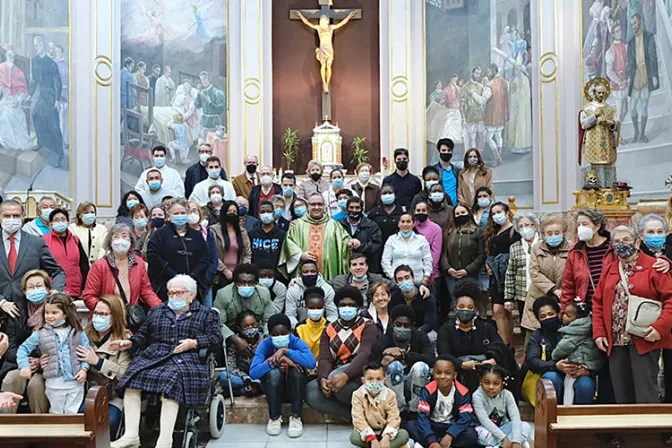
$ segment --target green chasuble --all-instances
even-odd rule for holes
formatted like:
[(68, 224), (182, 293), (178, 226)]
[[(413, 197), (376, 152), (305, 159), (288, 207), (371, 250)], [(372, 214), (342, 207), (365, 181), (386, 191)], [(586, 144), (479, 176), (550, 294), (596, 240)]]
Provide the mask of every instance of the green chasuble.
[(293, 223), (286, 235), (278, 263), (279, 268), (282, 273), (290, 277), (299, 265), (301, 256), (305, 252), (310, 252), (317, 256), (321, 274), (325, 280), (330, 280), (335, 277), (349, 272), (349, 264), (350, 252), (347, 245), (351, 238), (341, 224), (331, 219), (325, 214), (322, 219), (316, 220), (307, 215)]

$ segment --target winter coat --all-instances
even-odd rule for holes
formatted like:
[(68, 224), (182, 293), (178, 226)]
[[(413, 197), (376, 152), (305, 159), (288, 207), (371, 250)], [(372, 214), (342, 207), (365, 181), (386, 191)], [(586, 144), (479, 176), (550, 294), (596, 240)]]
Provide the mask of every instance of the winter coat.
[[(217, 274), (215, 277), (215, 283), (218, 283), (217, 276), (222, 275), (227, 266), (222, 262), (225, 258), (227, 250), (226, 249), (223, 231), (229, 231), (225, 228), (222, 228), (222, 224), (216, 224), (210, 227), (210, 231), (214, 234), (219, 261), (218, 263)], [(246, 230), (242, 227), (240, 227), (242, 247), (238, 247), (238, 252), (237, 256), (238, 264), (250, 263), (252, 254), (249, 236)]]
[[(424, 362), (432, 369), (435, 359), (433, 346), (430, 342), (427, 335), (421, 330), (414, 328), (411, 332), (411, 337), (409, 345), (405, 352), (405, 356), (402, 362), (405, 367), (405, 373), (407, 374), (415, 363), (420, 362)], [(397, 347), (402, 348), (394, 342), (393, 335), (393, 331), (389, 331), (386, 335), (380, 336), (376, 339), (372, 349), (371, 360), (381, 362), (384, 356), (383, 352), (388, 348)]]
[(380, 259), (382, 255), (382, 234), (380, 229), (377, 224), (363, 215), (360, 219), (359, 225), (353, 234), (348, 217), (340, 221), (341, 224), (346, 231), (353, 239), (357, 239), (362, 245), (355, 251), (362, 254), (367, 258), (369, 265), (369, 269), (373, 272), (380, 272)]
[[(561, 306), (563, 310), (570, 303), (577, 297), (585, 299), (587, 295), (589, 287), (592, 287), (588, 259), (585, 242), (579, 241), (570, 247), (564, 269), (561, 289), (562, 293), (561, 298)], [(604, 273), (607, 266), (618, 260), (612, 249), (609, 248), (603, 259), (603, 267), (602, 272)], [(594, 287), (599, 290), (599, 281)]]
[(234, 282), (219, 290), (214, 301), (213, 307), (218, 309), (221, 323), (221, 332), (225, 340), (235, 333), (230, 329), (234, 327), (236, 316), (242, 311), (246, 309), (250, 310), (256, 315), (260, 325), (266, 335), (268, 334), (267, 325), (269, 319), (275, 312), (275, 308), (270, 296), (269, 288), (259, 285), (256, 286), (252, 296), (248, 299), (242, 299), (239, 294), (237, 285)]
[[(248, 204), (249, 202), (248, 214), (254, 217), (259, 217), (259, 203), (262, 191), (262, 187), (260, 184), (253, 187), (250, 192), (248, 196)], [(280, 185), (274, 182), (270, 191), (272, 196), (275, 195), (282, 195), (282, 189)]]
[[(137, 389), (151, 393), (161, 393), (166, 398), (176, 400), (180, 406), (192, 407), (206, 403), (209, 393), (212, 379), (206, 361), (200, 358), (199, 350), (219, 346), (223, 343), (220, 324), (214, 311), (201, 306), (198, 300), (193, 300), (188, 312), (178, 318), (166, 303), (152, 310), (143, 326), (132, 337), (132, 351), (137, 353), (118, 385), (118, 390), (129, 388)], [(198, 345), (196, 349), (177, 354), (173, 353), (179, 342), (185, 339), (195, 339)]]
[[(562, 335), (558, 332), (544, 332), (541, 328), (532, 332), (527, 346), (523, 369), (521, 372), (522, 379), (528, 370), (540, 375), (542, 375), (548, 371), (556, 371), (556, 362), (552, 358), (552, 352), (560, 340)], [(545, 352), (545, 360), (542, 359)]]
[(114, 351), (110, 350), (109, 345), (112, 339), (108, 338), (99, 346), (94, 346), (93, 342), (91, 346), (102, 361), (100, 370), (93, 364), (88, 371), (93, 371), (98, 373), (112, 381), (119, 381), (126, 371), (132, 360), (129, 351)]
[(357, 179), (346, 187), (351, 190), (359, 197), (364, 201), (364, 212), (368, 213), (375, 207), (378, 202), (380, 198), (380, 186), (376, 184), (371, 181), (363, 188)]
[(592, 321), (591, 317), (585, 317), (576, 319), (568, 325), (560, 328), (558, 332), (563, 335), (561, 339), (557, 344), (552, 353), (552, 359), (555, 361), (566, 359), (570, 362), (580, 365), (593, 372), (598, 372), (602, 369), (605, 359), (604, 355), (598, 348), (592, 338)]
[(477, 275), (483, 267), (485, 260), (485, 250), (483, 233), (480, 227), (476, 226), (472, 229), (455, 229), (451, 232), (445, 234), (444, 241), (444, 248), (440, 263), (440, 269), (442, 273), (446, 273), (451, 268), (457, 270), (465, 269), (469, 275)]
[(80, 297), (89, 271), (89, 260), (80, 242), (79, 238), (67, 230), (65, 242), (57, 235), (53, 231), (43, 236), (44, 240), (56, 261), (63, 269), (66, 275), (66, 279), (65, 292), (76, 298)]
[(471, 169), (464, 169), (459, 173), (458, 182), (458, 203), (470, 209), (474, 202), (476, 190), (481, 187), (487, 187), (492, 191), (494, 191), (493, 184), (493, 172), (488, 168), (484, 167), (475, 171), (473, 190), (472, 191), (470, 177), (471, 173)]
[(372, 209), (368, 216), (369, 219), (376, 223), (381, 230), (382, 244), (384, 246), (390, 236), (394, 235), (399, 231), (398, 224), (400, 218), (403, 213), (402, 207), (398, 204), (390, 214), (386, 213), (383, 205), (378, 205)]
[(90, 265), (105, 255), (106, 251), (103, 246), (104, 241), (108, 231), (107, 227), (101, 224), (96, 224), (90, 227), (81, 226), (73, 223), (69, 227), (70, 232), (74, 235), (78, 237), (86, 254), (87, 254)]

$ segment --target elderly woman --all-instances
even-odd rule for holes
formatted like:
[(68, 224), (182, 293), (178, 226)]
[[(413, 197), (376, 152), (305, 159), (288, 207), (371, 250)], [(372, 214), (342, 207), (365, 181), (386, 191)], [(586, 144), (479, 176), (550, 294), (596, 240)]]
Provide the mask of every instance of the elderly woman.
[(136, 204), (129, 212), (132, 219), (132, 224), (131, 228), (134, 234), (136, 241), (141, 237), (142, 233), (148, 230), (149, 220), (149, 210), (145, 204)]
[(380, 188), (376, 183), (371, 180), (373, 167), (368, 163), (364, 162), (358, 164), (355, 170), (356, 179), (349, 184), (348, 188), (351, 190), (364, 201), (364, 212), (369, 213), (376, 205), (380, 198)]
[(160, 394), (162, 402), (160, 432), (156, 447), (161, 448), (172, 448), (172, 437), (179, 407), (193, 407), (206, 402), (210, 385), (210, 379), (207, 365), (199, 356), (199, 350), (221, 345), (223, 341), (219, 322), (215, 312), (201, 306), (197, 300), (198, 284), (191, 276), (179, 274), (167, 282), (168, 301), (148, 315), (148, 319), (138, 332), (129, 340), (117, 340), (110, 342), (109, 346), (112, 351), (133, 350), (137, 354), (119, 383), (118, 389), (124, 391), (125, 427), (126, 431), (123, 437), (111, 444), (111, 448), (139, 447), (139, 430), (142, 392)]
[(414, 216), (410, 213), (403, 213), (400, 218), (398, 227), (400, 232), (390, 237), (385, 244), (382, 259), (382, 268), (387, 277), (393, 279), (396, 268), (401, 265), (406, 265), (410, 266), (415, 274), (414, 281), (417, 284), (421, 283), (425, 286), (429, 285), (431, 276), (434, 268), (431, 250), (427, 239), (415, 231), (414, 227)]
[(223, 187), (218, 184), (212, 184), (208, 189), (208, 194), (209, 200), (206, 206), (208, 213), (208, 226), (212, 226), (219, 222), (220, 217), (220, 213), (224, 203), (223, 194)]
[(524, 302), (518, 302), (522, 328), (531, 331), (537, 330), (540, 326), (539, 322), (533, 312), (533, 305), (536, 298), (546, 295), (553, 295), (559, 300), (561, 296), (561, 288), (563, 273), (568, 256), (569, 244), (566, 238), (567, 222), (561, 215), (554, 214), (543, 217), (541, 225), (542, 240), (532, 248), (529, 261), (529, 274), (531, 281), (527, 290), (527, 295)]
[(360, 313), (362, 317), (369, 319), (376, 325), (379, 337), (386, 335), (391, 327), (389, 307), (391, 299), (391, 291), (389, 287), (386, 283), (376, 283), (369, 289), (369, 304), (368, 308)]
[(309, 179), (303, 181), (299, 186), (297, 193), (298, 196), (308, 199), (313, 193), (317, 193), (321, 194), (327, 191), (330, 187), (330, 183), (322, 178), (324, 171), (323, 165), (317, 160), (312, 160), (308, 162), (306, 174), (308, 175)]
[[(598, 347), (609, 356), (609, 368), (617, 404), (642, 403), (659, 403), (659, 390), (657, 380), (660, 349), (672, 349), (672, 277), (657, 271), (654, 267), (655, 258), (645, 254), (640, 249), (641, 242), (637, 233), (631, 228), (624, 226), (618, 226), (611, 231), (611, 240), (612, 248), (618, 260), (605, 267), (593, 299), (593, 337)], [(632, 310), (628, 309), (643, 298), (655, 302), (660, 302), (660, 316), (651, 324), (628, 328), (633, 322), (629, 316)], [(653, 310), (652, 304), (639, 303), (638, 310), (647, 306)]]
[(105, 254), (103, 246), (103, 242), (107, 234), (108, 229), (104, 225), (96, 223), (96, 206), (91, 202), (86, 201), (79, 204), (76, 211), (75, 219), (75, 223), (69, 225), (69, 229), (72, 234), (78, 237), (91, 265)]

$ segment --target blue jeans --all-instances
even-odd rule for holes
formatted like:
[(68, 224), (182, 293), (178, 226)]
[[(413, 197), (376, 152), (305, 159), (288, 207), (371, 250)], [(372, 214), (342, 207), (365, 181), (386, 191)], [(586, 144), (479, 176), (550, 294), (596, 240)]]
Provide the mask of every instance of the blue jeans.
[(306, 375), (302, 372), (294, 368), (288, 368), (287, 374), (283, 372), (278, 368), (274, 368), (262, 377), (262, 386), (267, 398), (269, 411), (269, 416), (271, 420), (277, 420), (281, 415), (281, 407), (283, 394), (288, 391), (291, 396), (291, 416), (301, 418), (305, 392)]
[[(595, 391), (595, 381), (589, 376), (582, 376), (574, 382), (574, 404), (580, 405), (583, 404), (592, 404)], [(553, 384), (556, 392), (557, 399), (559, 404), (562, 402), (564, 394), (564, 381), (565, 373), (553, 371), (548, 371), (542, 375), (542, 378), (550, 380)]]
[(204, 298), (203, 299), (202, 303), (207, 309), (211, 309), (213, 305), (213, 295), (212, 288), (208, 288), (208, 290)]
[[(114, 405), (110, 404), (109, 407), (110, 436), (111, 441), (115, 440), (121, 423), (122, 417), (122, 411)], [(84, 403), (83, 401), (81, 407), (80, 405), (79, 413), (84, 413)]]
[[(238, 395), (242, 393), (242, 389), (244, 388), (244, 382), (243, 378), (238, 376), (232, 375), (231, 378), (231, 384), (233, 389), (234, 395)], [(226, 370), (219, 373), (219, 381), (225, 393), (229, 394), (227, 378), (229, 373)]]

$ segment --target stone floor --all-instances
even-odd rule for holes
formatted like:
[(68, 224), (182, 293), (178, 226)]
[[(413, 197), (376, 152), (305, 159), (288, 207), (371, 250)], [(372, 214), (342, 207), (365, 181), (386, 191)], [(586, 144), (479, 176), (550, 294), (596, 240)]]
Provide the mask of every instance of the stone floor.
[(271, 437), (266, 434), (265, 424), (227, 424), (223, 434), (218, 440), (212, 440), (208, 443), (207, 448), (324, 448), (348, 448), (352, 446), (348, 441), (352, 429), (351, 425), (320, 424), (304, 425), (304, 434), (299, 438), (290, 439), (287, 435), (287, 425), (283, 424), (282, 433), (278, 436)]

